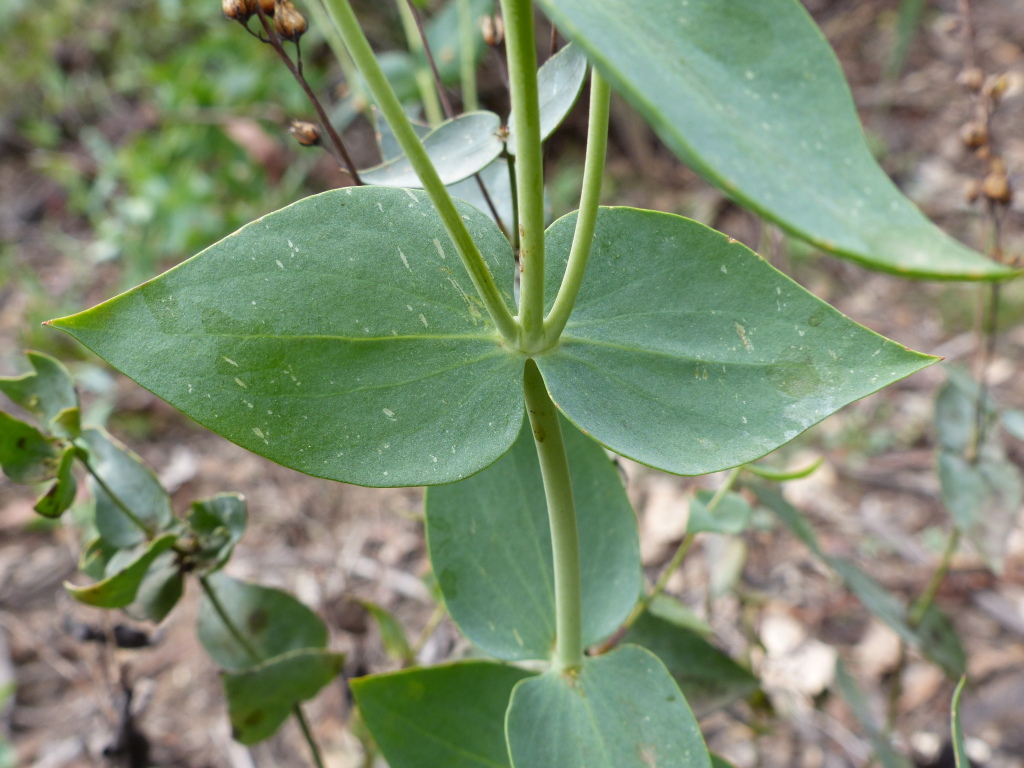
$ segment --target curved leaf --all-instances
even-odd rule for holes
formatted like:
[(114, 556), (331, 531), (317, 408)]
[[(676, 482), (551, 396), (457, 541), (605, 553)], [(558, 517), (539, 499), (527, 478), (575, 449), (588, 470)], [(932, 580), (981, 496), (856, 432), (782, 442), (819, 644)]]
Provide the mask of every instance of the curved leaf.
[(220, 568), (228, 561), (235, 546), (243, 537), (247, 523), (247, 505), (244, 497), (240, 494), (223, 493), (193, 502), (188, 519), (188, 528), (196, 536), (198, 547), (195, 559), (201, 573), (209, 573)]
[[(585, 55), (578, 46), (571, 44), (561, 49), (541, 66), (537, 74), (540, 115), (540, 136), (542, 141), (548, 138), (562, 123), (576, 104), (585, 83), (588, 71), (588, 62)], [(514, 156), (516, 147), (514, 114), (509, 117), (506, 144), (508, 153)]]
[(166, 534), (154, 540), (139, 553), (132, 555), (130, 560), (125, 565), (118, 567), (113, 559), (108, 567), (116, 568), (115, 572), (98, 583), (81, 587), (65, 583), (65, 588), (77, 601), (93, 606), (107, 608), (120, 608), (129, 605), (135, 598), (140, 586), (150, 567), (157, 558), (172, 547), (176, 540), (175, 534)]
[(54, 478), (59, 470), (62, 453), (57, 440), (48, 437), (33, 426), (0, 411), (0, 468), (14, 482), (24, 484), (40, 483)]
[(565, 673), (554, 670), (516, 685), (506, 718), (507, 737), (513, 768), (549, 768), (553, 766), (582, 766), (596, 768), (710, 768), (711, 762), (697, 723), (677, 685), (656, 656), (637, 646), (626, 646), (605, 655), (585, 658), (580, 669)]
[(677, 0), (538, 0), (562, 32), (580, 46), (620, 93), (630, 100), (672, 150), (690, 166), (737, 201), (820, 248), (857, 261), (870, 268), (908, 276), (944, 279), (994, 279), (1016, 274), (947, 237), (901, 194), (872, 158), (838, 60), (798, 0), (690, 0), (682, 4)]
[[(478, 471), (503, 455), (518, 434), (523, 412), (523, 360), (506, 352), (425, 192), (363, 187), (332, 191), (306, 199), (256, 221), (156, 279), (81, 314), (52, 322), (135, 380), (200, 423), (245, 448), (306, 474), (370, 486), (403, 486), (452, 482)], [(489, 218), (461, 203), (461, 212), (500, 286), (512, 287), (513, 256), (508, 242)]]
[(966, 676), (962, 676), (956, 688), (951, 702), (951, 732), (955, 764), (956, 768), (971, 768), (972, 764), (967, 754), (964, 734), (960, 716), (960, 700), (967, 681)]
[[(489, 469), (458, 483), (429, 489), (425, 502), (427, 535), (432, 566), (452, 618), (468, 638), (489, 654), (506, 660), (549, 659), (554, 646), (556, 621), (551, 540), (545, 494), (531, 427), (527, 419), (513, 448)], [(618, 472), (599, 445), (563, 419), (563, 431), (578, 519), (581, 566), (583, 642), (590, 645), (615, 631), (636, 603), (643, 588), (636, 519)]]
[(238, 672), (223, 672), (222, 677), (234, 739), (244, 744), (255, 744), (272, 736), (291, 713), (296, 704), (313, 698), (339, 675), (344, 663), (344, 655), (317, 649), (302, 649), (273, 658), (253, 668)]
[[(536, 359), (555, 404), (576, 424), (616, 453), (676, 474), (699, 475), (743, 464), (769, 453), (844, 406), (928, 365), (937, 360), (911, 351), (859, 326), (776, 270), (744, 246), (696, 222), (674, 215), (624, 208), (604, 208), (600, 211), (588, 269), (576, 304), (558, 347)], [(554, 297), (574, 234), (575, 213), (553, 223), (547, 235), (549, 296)]]
[(743, 532), (748, 526), (753, 510), (742, 496), (733, 492), (726, 493), (713, 511), (708, 511), (708, 505), (715, 495), (713, 491), (701, 490), (691, 500), (689, 506), (689, 516), (687, 522), (687, 533), (692, 534), (706, 532), (735, 535)]
[[(217, 605), (204, 590), (197, 623), (197, 633), (202, 646), (218, 665), (229, 670), (243, 670), (293, 650), (326, 648), (328, 633), (325, 624), (312, 610), (288, 593), (275, 589), (237, 580), (221, 572), (206, 577), (206, 582), (216, 598)], [(218, 604), (245, 639), (247, 645), (242, 645), (238, 637), (225, 622), (218, 608)]]
[(44, 517), (57, 518), (74, 503), (77, 490), (77, 484), (73, 472), (74, 463), (78, 455), (78, 451), (74, 446), (69, 444), (64, 449), (60, 457), (55, 479), (37, 500), (34, 506), (35, 511)]
[(504, 719), (514, 685), (533, 674), (525, 670), (488, 661), (470, 661), (359, 678), (351, 681), (352, 690), (365, 722), (391, 768), (423, 768), (427, 766), (443, 766), (447, 768), (499, 768), (508, 765), (508, 752), (505, 741)]
[[(449, 185), (463, 180), (487, 167), (502, 153), (503, 141), (499, 134), (501, 120), (496, 114), (484, 111), (466, 113), (445, 121), (422, 138), (423, 146), (438, 172), (443, 184)], [(358, 173), (365, 184), (389, 187), (416, 188), (422, 187), (419, 177), (404, 154)]]
[[(78, 409), (79, 401), (73, 380), (65, 367), (53, 357), (36, 351), (26, 351), (26, 356), (34, 371), (17, 377), (0, 377), (0, 390), (14, 402), (40, 419), (44, 426), (48, 429), (52, 426), (51, 422), (65, 409)], [(59, 436), (72, 437), (75, 436), (58, 432)]]

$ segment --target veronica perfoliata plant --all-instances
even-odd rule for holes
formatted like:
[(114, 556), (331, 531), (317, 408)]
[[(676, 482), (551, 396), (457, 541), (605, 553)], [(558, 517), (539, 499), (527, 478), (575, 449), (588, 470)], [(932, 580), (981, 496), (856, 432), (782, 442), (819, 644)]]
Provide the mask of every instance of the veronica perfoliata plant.
[[(356, 679), (352, 686), (365, 721), (392, 768), (469, 765), (703, 768), (711, 763), (694, 714), (723, 701), (682, 692), (676, 681), (709, 674), (735, 698), (757, 682), (643, 593), (635, 517), (607, 450), (668, 472), (693, 476), (745, 465), (773, 451), (842, 407), (935, 362), (850, 321), (734, 240), (689, 219), (653, 211), (599, 206), (612, 88), (630, 100), (681, 159), (739, 203), (828, 252), (902, 275), (947, 279), (1000, 279), (1014, 273), (947, 238), (902, 196), (871, 158), (837, 61), (798, 0), (538, 0), (571, 45), (539, 71), (531, 0), (501, 0), (513, 114), (506, 118), (477, 110), (430, 127), (411, 124), (347, 0), (324, 0), (327, 15), (386, 124), (383, 164), (362, 174), (365, 184), (316, 195), (259, 219), (161, 276), (78, 315), (51, 321), (132, 378), (211, 430), (265, 457), (315, 476), (371, 487), (426, 486), (427, 536), (434, 570), (452, 618), (481, 651), (495, 658)], [(580, 209), (546, 226), (541, 143), (575, 103), (589, 70), (591, 119)], [(737, 500), (703, 499), (703, 531), (723, 524), (714, 511)], [(685, 641), (693, 651), (698, 670), (674, 654)]]

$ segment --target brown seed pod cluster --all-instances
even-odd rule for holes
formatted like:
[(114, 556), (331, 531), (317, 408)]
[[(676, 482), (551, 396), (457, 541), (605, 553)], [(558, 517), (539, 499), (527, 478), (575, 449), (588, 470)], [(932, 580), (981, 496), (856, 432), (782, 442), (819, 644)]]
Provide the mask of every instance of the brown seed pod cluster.
[(274, 12), (274, 21), (275, 29), (282, 39), (298, 43), (299, 38), (308, 30), (308, 24), (306, 19), (290, 0), (276, 0)]
[(320, 146), (322, 137), (320, 128), (314, 123), (302, 121), (292, 121), (289, 132), (301, 146)]
[(504, 26), (502, 17), (497, 15), (493, 16), (488, 15), (483, 17), (482, 22), (482, 32), (483, 38), (486, 44), (491, 47), (497, 47), (502, 45), (504, 41)]
[(973, 151), (976, 157), (984, 163), (985, 168), (983, 177), (971, 181), (966, 190), (966, 199), (973, 203), (982, 198), (994, 205), (1009, 206), (1013, 199), (1013, 191), (1004, 161), (994, 149), (989, 127), (992, 115), (1009, 86), (1009, 79), (1004, 75), (986, 77), (979, 67), (971, 67), (962, 71), (957, 79), (958, 83), (977, 95), (976, 116), (961, 127), (960, 138), (965, 147)]

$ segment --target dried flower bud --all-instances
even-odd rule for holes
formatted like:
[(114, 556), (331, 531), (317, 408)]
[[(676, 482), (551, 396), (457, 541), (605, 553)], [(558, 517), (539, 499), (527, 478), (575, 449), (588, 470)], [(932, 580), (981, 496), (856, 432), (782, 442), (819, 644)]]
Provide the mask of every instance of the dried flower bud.
[(299, 144), (303, 146), (319, 146), (321, 143), (321, 132), (319, 127), (315, 124), (309, 122), (299, 121), (293, 121), (289, 131), (296, 139)]
[(1009, 78), (1005, 74), (997, 76), (991, 77), (985, 81), (982, 92), (995, 103), (998, 103), (1009, 87)]
[(271, 17), (274, 15), (276, 2), (273, 0), (253, 0), (254, 3), (258, 3), (264, 14)]
[(222, 0), (222, 13), (227, 18), (245, 24), (255, 11), (254, 0)]
[(957, 79), (957, 83), (974, 92), (980, 92), (984, 83), (984, 74), (980, 68), (976, 67), (972, 67), (962, 70)]
[(294, 42), (298, 42), (299, 38), (308, 30), (307, 19), (301, 14), (290, 0), (277, 0), (274, 18), (276, 31), (282, 38)]
[(961, 139), (965, 146), (972, 149), (976, 149), (989, 144), (989, 134), (986, 125), (979, 121), (972, 121), (965, 124), (961, 131)]
[(983, 195), (982, 184), (979, 180), (974, 179), (967, 183), (965, 190), (965, 198), (970, 204), (975, 202)]
[(504, 41), (504, 28), (502, 16), (488, 16), (483, 16), (482, 23), (482, 32), (485, 43), (489, 46), (494, 47), (500, 46)]
[(995, 203), (1009, 205), (1012, 200), (1012, 191), (1008, 177), (1005, 173), (990, 173), (984, 180), (982, 184), (982, 190), (986, 198)]

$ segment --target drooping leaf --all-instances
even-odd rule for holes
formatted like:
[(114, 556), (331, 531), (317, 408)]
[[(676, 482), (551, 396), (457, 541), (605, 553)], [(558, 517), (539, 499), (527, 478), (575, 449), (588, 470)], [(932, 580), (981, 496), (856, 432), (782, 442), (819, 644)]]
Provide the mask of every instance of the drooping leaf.
[(1011, 276), (1014, 271), (989, 260), (946, 236), (904, 197), (875, 162), (865, 140), (851, 95), (835, 55), (798, 0), (778, 0), (768, 5), (761, 0), (649, 0), (539, 0), (560, 31), (584, 49), (594, 66), (638, 109), (668, 146), (687, 164), (740, 203), (822, 249), (855, 260), (871, 268), (908, 276), (947, 279), (989, 279)]
[(533, 673), (518, 668), (487, 661), (470, 661), (359, 678), (351, 681), (352, 689), (364, 720), (391, 768), (421, 768), (434, 765), (448, 768), (496, 768), (509, 766), (504, 727), (505, 717), (513, 687)]
[(960, 716), (960, 700), (967, 681), (966, 676), (962, 676), (956, 688), (951, 702), (951, 734), (956, 768), (971, 768), (971, 763), (967, 754), (964, 734)]
[[(558, 347), (536, 359), (550, 393), (563, 414), (616, 453), (676, 474), (698, 475), (740, 465), (765, 455), (844, 406), (918, 370), (937, 360), (911, 351), (860, 326), (803, 289), (744, 246), (696, 222), (674, 215), (624, 208), (604, 208), (600, 211), (588, 269), (575, 307)], [(575, 213), (556, 221), (548, 231), (548, 294), (553, 302), (574, 235)]]
[(74, 463), (79, 451), (72, 445), (67, 445), (60, 456), (55, 478), (49, 486), (37, 500), (34, 506), (35, 511), (46, 517), (57, 518), (73, 504), (77, 490), (77, 484), (73, 472)]
[(317, 649), (301, 649), (278, 656), (250, 669), (221, 673), (234, 738), (243, 744), (255, 744), (273, 735), (292, 712), (297, 704), (313, 698), (340, 674), (344, 661), (344, 655)]
[(393, 614), (381, 606), (370, 601), (361, 601), (362, 606), (372, 615), (377, 624), (380, 634), (381, 641), (386, 654), (392, 660), (404, 663), (412, 663), (415, 657), (402, 624)]
[(173, 546), (176, 540), (175, 534), (166, 534), (154, 540), (147, 545), (124, 551), (126, 557), (111, 560), (107, 567), (108, 575), (101, 581), (91, 585), (81, 587), (65, 583), (65, 588), (77, 601), (93, 606), (107, 608), (120, 608), (129, 605), (135, 598), (140, 585), (154, 560)]
[[(332, 191), (306, 199), (256, 221), (160, 277), (84, 313), (54, 322), (128, 375), (206, 427), (263, 456), (311, 475), (371, 486), (402, 486), (451, 482), (480, 470), (504, 453), (517, 436), (522, 418), (522, 358), (507, 353), (425, 193), (369, 187)], [(499, 285), (511, 291), (514, 260), (509, 243), (489, 219), (464, 204), (460, 210)]]
[[(537, 74), (540, 115), (540, 136), (542, 141), (548, 138), (566, 118), (576, 104), (586, 80), (588, 69), (587, 58), (578, 45), (569, 44), (561, 49), (541, 66)], [(509, 117), (508, 123), (507, 150), (509, 154), (515, 155), (515, 124), (514, 115)]]
[(836, 663), (835, 680), (840, 694), (847, 704), (871, 741), (876, 757), (883, 768), (912, 768), (913, 764), (903, 755), (896, 750), (888, 737), (879, 726), (871, 711), (865, 695), (840, 658)]
[[(425, 502), (427, 535), (431, 561), (450, 613), (465, 635), (487, 653), (506, 660), (549, 659), (555, 640), (554, 576), (549, 522), (540, 468), (530, 422), (524, 418), (523, 428), (512, 450), (485, 471), (458, 483), (429, 489)], [(576, 507), (580, 544), (583, 634), (584, 644), (594, 643), (614, 631), (634, 607), (642, 589), (637, 523), (618, 472), (601, 447), (563, 419), (562, 425)]]
[(890, 627), (907, 643), (919, 649), (924, 655), (944, 669), (951, 677), (957, 677), (963, 673), (966, 663), (966, 656), (958, 635), (948, 618), (933, 603), (917, 626), (911, 626), (908, 620), (908, 612), (904, 603), (850, 560), (826, 554), (822, 549), (812, 528), (802, 513), (790, 504), (777, 491), (755, 485), (754, 490), (760, 502), (777, 515), (787, 527), (816, 555), (841, 577), (847, 587), (871, 613)]
[[(423, 146), (438, 172), (443, 183), (449, 185), (463, 180), (487, 167), (502, 153), (503, 142), (498, 132), (501, 126), (501, 119), (492, 112), (478, 111), (463, 114), (443, 122), (422, 138)], [(377, 166), (359, 172), (360, 178), (366, 184), (390, 187), (422, 187), (419, 177), (406, 156), (402, 154)]]
[(637, 644), (657, 655), (675, 679), (695, 714), (701, 716), (726, 706), (749, 695), (759, 687), (758, 679), (748, 670), (738, 664), (689, 626), (668, 620), (645, 610), (623, 638), (623, 642)]
[(700, 490), (690, 502), (686, 533), (708, 532), (734, 535), (741, 533), (747, 528), (753, 510), (743, 497), (733, 492), (727, 492), (712, 512), (707, 508), (716, 493), (706, 490)]
[(222, 567), (230, 557), (233, 550), (244, 534), (247, 522), (247, 505), (244, 497), (239, 494), (224, 493), (193, 502), (188, 519), (188, 526), (195, 536), (198, 547), (195, 559), (201, 573), (209, 573)]
[[(64, 366), (57, 360), (45, 354), (34, 351), (27, 351), (26, 356), (34, 371), (17, 377), (0, 377), (0, 390), (18, 405), (39, 418), (47, 430), (52, 428), (51, 423), (64, 409), (78, 409), (79, 403), (73, 380)], [(72, 438), (76, 435), (59, 432), (60, 436)]]
[(141, 620), (147, 620), (159, 623), (176, 607), (184, 592), (184, 575), (178, 561), (178, 556), (171, 552), (164, 552), (154, 561), (140, 584), (133, 603), (126, 608), (126, 613)]
[(92, 472), (104, 481), (102, 485), (91, 475), (89, 479), (90, 490), (95, 500), (95, 523), (101, 536), (117, 548), (134, 547), (147, 539), (147, 530), (151, 535), (173, 524), (173, 514), (169, 496), (153, 472), (143, 464), (139, 457), (101, 428), (89, 428), (83, 431), (81, 440), (88, 453), (86, 461)]
[(750, 464), (745, 467), (746, 470), (768, 481), (780, 483), (806, 478), (823, 465), (824, 461), (824, 457), (820, 457), (806, 467), (794, 470), (778, 470), (761, 465), (755, 464)]
[(580, 669), (565, 673), (555, 670), (520, 682), (514, 689), (506, 720), (506, 731), (513, 768), (549, 768), (553, 766), (585, 766), (589, 768), (710, 768), (710, 759), (696, 720), (679, 689), (661, 662), (652, 653), (636, 646), (625, 646), (605, 655), (585, 658)]
[(97, 536), (88, 542), (81, 552), (78, 566), (78, 570), (95, 581), (100, 581), (105, 577), (107, 565), (117, 550), (112, 544)]
[(7, 476), (16, 483), (29, 484), (44, 482), (56, 476), (60, 466), (62, 454), (58, 441), (45, 435), (33, 426), (17, 419), (0, 410), (0, 467)]
[[(325, 624), (313, 611), (287, 592), (238, 580), (217, 571), (204, 579), (216, 598), (216, 602), (204, 591), (197, 622), (197, 634), (204, 648), (217, 664), (225, 669), (234, 671), (246, 669), (291, 651), (303, 649), (322, 649), (326, 647), (328, 636)], [(245, 646), (225, 622), (218, 606), (245, 640)]]

